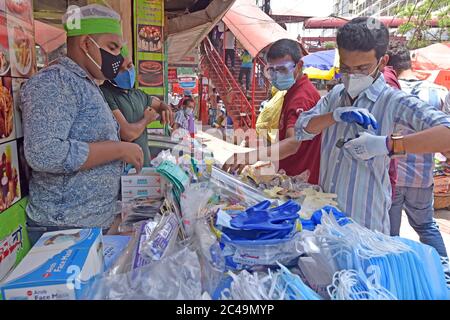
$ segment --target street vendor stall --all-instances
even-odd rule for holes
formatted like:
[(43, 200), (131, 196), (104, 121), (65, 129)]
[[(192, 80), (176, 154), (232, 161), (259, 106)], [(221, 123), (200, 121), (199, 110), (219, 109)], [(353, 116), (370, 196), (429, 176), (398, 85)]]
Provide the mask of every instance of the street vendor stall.
[[(261, 164), (246, 169), (241, 177), (229, 175), (213, 165), (212, 153), (203, 147), (200, 152), (175, 153), (179, 145), (166, 137), (167, 147), (152, 162), (153, 168), (147, 168), (140, 174), (130, 171), (122, 177), (122, 200), (119, 212), (122, 222), (119, 228), (121, 235), (102, 236), (97, 229), (75, 230), (45, 234), (24, 261), (0, 286), (3, 295), (7, 300), (30, 298), (25, 295), (39, 287), (53, 293), (47, 299), (96, 299), (100, 300), (155, 299), (274, 300), (449, 299), (449, 293), (442, 265), (437, 252), (432, 248), (406, 239), (389, 237), (360, 226), (337, 208), (336, 195), (323, 194), (319, 186), (307, 184), (302, 176), (290, 178), (279, 172), (268, 177), (260, 174)], [(62, 288), (59, 284), (68, 281), (64, 261), (70, 259), (73, 249), (85, 256), (79, 263), (81, 274), (73, 280), (81, 286)], [(39, 270), (48, 269), (50, 265), (59, 265), (51, 272), (61, 275), (52, 280), (46, 279)], [(195, 143), (191, 141), (185, 142), (184, 147), (201, 146), (200, 140)], [(38, 299), (43, 297), (33, 293), (32, 298)]]

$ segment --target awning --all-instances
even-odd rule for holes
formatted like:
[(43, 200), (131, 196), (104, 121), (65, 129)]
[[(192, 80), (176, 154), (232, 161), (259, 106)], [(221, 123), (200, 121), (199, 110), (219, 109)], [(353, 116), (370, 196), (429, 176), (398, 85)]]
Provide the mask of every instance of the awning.
[[(331, 29), (338, 28), (342, 26), (352, 19), (352, 17), (345, 18), (329, 17), (318, 17), (316, 18), (312, 18), (305, 21), (304, 26), (305, 29)], [(387, 16), (382, 17), (375, 17), (379, 20), (389, 28), (396, 28), (408, 21), (408, 19), (404, 18), (399, 18)], [(424, 23), (428, 26), (435, 27), (439, 25), (438, 19), (433, 19)]]
[(38, 20), (35, 20), (35, 38), (36, 44), (40, 46), (48, 54), (52, 52), (60, 47), (66, 43), (66, 33), (64, 30), (42, 22)]
[(434, 83), (444, 86), (448, 89), (450, 89), (450, 42), (445, 43), (437, 43), (424, 48), (418, 49), (411, 52), (412, 62), (412, 68), (419, 76), (419, 78), (426, 79)]
[(312, 17), (321, 16), (326, 16), (332, 13), (332, 7), (328, 5), (330, 0), (314, 0), (315, 5), (311, 7), (311, 0), (290, 0), (288, 1), (273, 1), (270, 3), (271, 9), (270, 16), (278, 22), (289, 23), (295, 23), (302, 22), (307, 19)]
[(279, 25), (250, 0), (236, 0), (235, 4), (232, 7), (226, 14), (223, 19), (223, 20), (227, 26), (236, 37), (245, 49), (254, 57), (255, 57), (264, 49), (275, 41), (286, 38), (297, 40)]
[(206, 9), (174, 18), (169, 20), (168, 25), (168, 56), (169, 64), (176, 64), (181, 62), (184, 56), (191, 52), (209, 33), (222, 18), (227, 11), (233, 4), (235, 0), (214, 0)]
[(439, 43), (431, 45), (427, 47), (415, 50), (411, 52), (412, 62), (412, 68), (415, 70), (450, 70), (450, 42), (445, 43)]

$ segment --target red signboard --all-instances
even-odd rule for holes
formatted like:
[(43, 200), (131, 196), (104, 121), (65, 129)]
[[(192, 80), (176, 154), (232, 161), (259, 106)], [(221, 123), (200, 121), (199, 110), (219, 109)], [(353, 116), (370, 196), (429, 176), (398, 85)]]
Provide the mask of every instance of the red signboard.
[(168, 77), (169, 83), (174, 83), (178, 81), (178, 77), (177, 70), (176, 68), (169, 68), (168, 73)]

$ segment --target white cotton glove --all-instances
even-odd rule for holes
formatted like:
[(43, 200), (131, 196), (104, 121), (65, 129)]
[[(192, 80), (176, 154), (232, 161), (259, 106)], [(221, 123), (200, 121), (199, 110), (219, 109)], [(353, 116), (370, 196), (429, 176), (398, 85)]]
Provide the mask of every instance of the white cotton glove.
[(378, 129), (378, 125), (377, 121), (373, 115), (366, 109), (362, 108), (348, 107), (341, 107), (336, 109), (333, 113), (333, 117), (336, 122), (356, 123), (366, 129), (371, 125), (374, 129)]
[(377, 136), (364, 132), (359, 134), (361, 136), (357, 138), (348, 142), (343, 147), (351, 154), (353, 158), (366, 161), (371, 159), (377, 156), (381, 156), (388, 155), (389, 151), (387, 145), (387, 136)]

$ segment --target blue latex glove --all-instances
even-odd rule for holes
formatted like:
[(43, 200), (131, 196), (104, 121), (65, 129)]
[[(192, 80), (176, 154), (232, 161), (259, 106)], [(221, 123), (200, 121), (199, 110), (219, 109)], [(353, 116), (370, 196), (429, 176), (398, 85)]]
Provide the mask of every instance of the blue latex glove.
[(342, 107), (336, 109), (333, 113), (333, 117), (336, 122), (356, 123), (366, 129), (368, 129), (371, 125), (374, 129), (378, 129), (378, 125), (377, 121), (373, 115), (366, 109), (362, 108), (348, 107)]
[(357, 138), (348, 142), (344, 145), (344, 149), (348, 151), (352, 156), (353, 158), (366, 161), (371, 159), (377, 156), (384, 156), (390, 154), (387, 145), (387, 136), (379, 136), (373, 135), (365, 132), (359, 134), (361, 135)]

